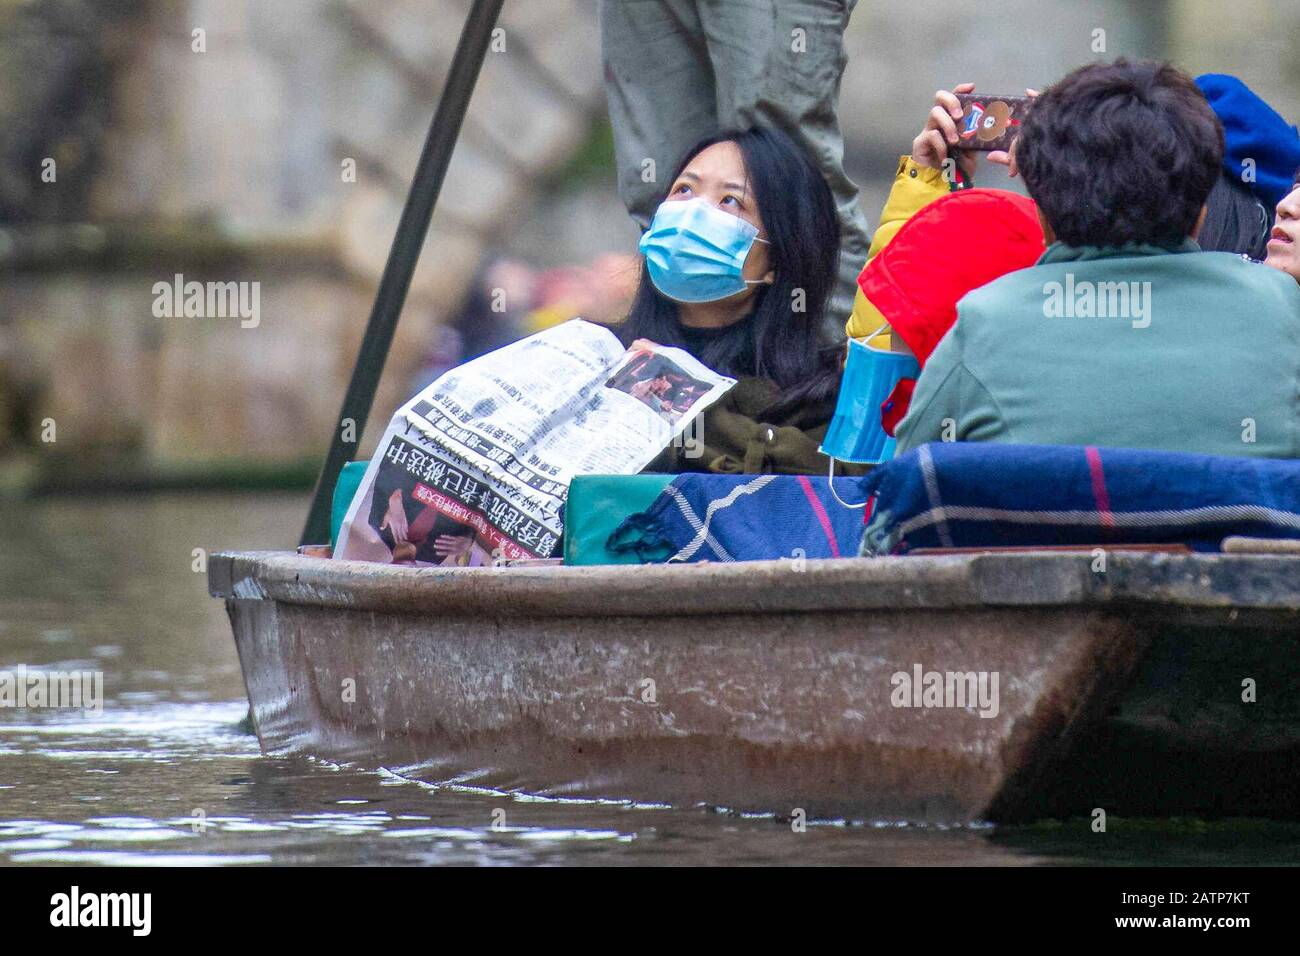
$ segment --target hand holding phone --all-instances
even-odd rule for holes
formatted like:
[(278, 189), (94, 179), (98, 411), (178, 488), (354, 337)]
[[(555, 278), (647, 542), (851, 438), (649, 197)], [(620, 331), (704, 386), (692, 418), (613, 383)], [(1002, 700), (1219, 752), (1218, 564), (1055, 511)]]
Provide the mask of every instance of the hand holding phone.
[(953, 94), (962, 110), (962, 115), (956, 122), (958, 141), (955, 148), (987, 152), (998, 151), (1008, 151), (1019, 130), (1020, 123), (1028, 106), (1032, 101), (1032, 96), (1009, 96), (960, 92)]
[(962, 174), (969, 179), (975, 175), (978, 156), (982, 151), (990, 163), (1008, 167), (1008, 174), (1014, 177), (1016, 173), (1014, 158), (1008, 149), (988, 148), (974, 148), (963, 141), (958, 132), (968, 107), (960, 101), (1032, 100), (1038, 92), (1029, 88), (1024, 97), (982, 97), (975, 94), (975, 84), (966, 82), (954, 86), (951, 91), (942, 89), (936, 92), (933, 105), (924, 127), (913, 141), (911, 159), (919, 165), (936, 169), (947, 169), (947, 161), (954, 158)]

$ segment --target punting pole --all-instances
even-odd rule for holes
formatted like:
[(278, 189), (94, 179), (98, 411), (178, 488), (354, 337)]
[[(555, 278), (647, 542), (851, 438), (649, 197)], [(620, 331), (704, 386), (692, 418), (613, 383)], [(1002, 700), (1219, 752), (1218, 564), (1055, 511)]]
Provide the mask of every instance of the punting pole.
[[(353, 457), (370, 412), (377, 387), (427, 231), (464, 118), (504, 0), (475, 0), (463, 27), (450, 70), (417, 165), (413, 180), (389, 253), (358, 355), (302, 534), (300, 545), (328, 542), (332, 491), (343, 465)], [(352, 420), (351, 441), (345, 441), (343, 423)]]

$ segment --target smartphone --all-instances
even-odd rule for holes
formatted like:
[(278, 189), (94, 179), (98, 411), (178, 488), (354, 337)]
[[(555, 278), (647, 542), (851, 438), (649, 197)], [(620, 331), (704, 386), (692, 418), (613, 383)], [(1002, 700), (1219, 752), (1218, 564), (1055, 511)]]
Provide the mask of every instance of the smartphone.
[(963, 110), (963, 116), (957, 122), (959, 139), (958, 148), (982, 151), (1007, 150), (1018, 133), (1021, 120), (1032, 99), (1027, 96), (1004, 96), (975, 93), (960, 93), (955, 95)]

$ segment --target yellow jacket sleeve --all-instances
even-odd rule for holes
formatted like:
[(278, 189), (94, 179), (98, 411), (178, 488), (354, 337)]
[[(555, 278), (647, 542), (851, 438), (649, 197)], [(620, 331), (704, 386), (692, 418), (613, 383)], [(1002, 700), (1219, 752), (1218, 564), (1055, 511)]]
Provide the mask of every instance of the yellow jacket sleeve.
[[(942, 170), (919, 165), (909, 156), (900, 157), (897, 173), (873, 236), (868, 255), (868, 263), (893, 239), (904, 223), (928, 204), (950, 192), (950, 184), (944, 177)], [(884, 317), (858, 288), (856, 294), (853, 312), (846, 326), (847, 335), (851, 338), (863, 338), (886, 324)], [(875, 338), (872, 343), (877, 348), (887, 349), (891, 346), (889, 333), (885, 332)]]

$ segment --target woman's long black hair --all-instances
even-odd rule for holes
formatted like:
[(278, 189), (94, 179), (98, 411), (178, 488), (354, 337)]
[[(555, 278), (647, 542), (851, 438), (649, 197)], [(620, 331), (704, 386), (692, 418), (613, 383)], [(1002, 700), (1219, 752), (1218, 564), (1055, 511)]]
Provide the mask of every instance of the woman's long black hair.
[(1274, 209), (1256, 198), (1247, 188), (1236, 181), (1225, 172), (1215, 184), (1206, 202), (1207, 215), (1196, 241), (1203, 250), (1233, 252), (1261, 262), (1267, 255), (1267, 243), (1274, 224)]
[[(747, 184), (757, 201), (769, 244), (768, 253), (775, 281), (757, 288), (751, 314), (711, 341), (696, 358), (717, 371), (734, 376), (756, 376), (772, 380), (781, 390), (780, 402), (766, 413), (774, 415), (803, 403), (833, 398), (838, 385), (838, 348), (823, 339), (824, 312), (836, 278), (839, 259), (840, 231), (833, 196), (821, 173), (787, 135), (774, 128), (756, 127), (743, 131), (724, 131), (704, 138), (687, 152), (668, 181), (668, 189), (694, 157), (712, 145), (732, 141), (740, 149), (747, 172)], [(656, 290), (643, 264), (637, 295), (619, 332), (625, 343), (643, 337), (664, 345), (685, 347), (676, 303)]]

